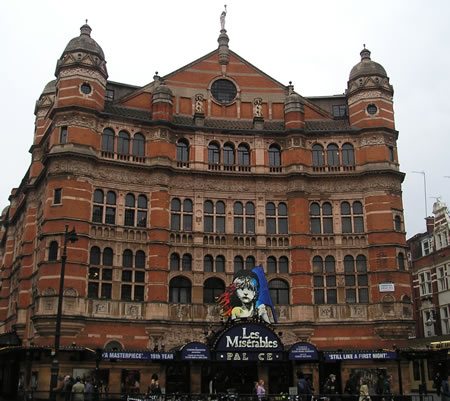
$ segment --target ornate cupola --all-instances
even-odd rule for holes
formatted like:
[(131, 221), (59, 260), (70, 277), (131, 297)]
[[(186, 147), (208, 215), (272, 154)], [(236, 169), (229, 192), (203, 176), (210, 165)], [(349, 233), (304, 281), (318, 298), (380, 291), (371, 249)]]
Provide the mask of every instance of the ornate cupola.
[(285, 119), (285, 125), (286, 129), (303, 129), (305, 125), (304, 116), (304, 106), (302, 97), (294, 91), (294, 87), (290, 81), (287, 90), (287, 95), (285, 101), (284, 109)]
[(350, 73), (347, 90), (347, 96), (349, 112), (350, 124), (362, 128), (367, 127), (377, 127), (382, 126), (394, 129), (393, 102), (393, 88), (390, 84), (386, 71), (382, 65), (370, 59), (371, 52), (365, 46), (360, 53), (361, 57), (361, 61), (353, 67)]
[(56, 107), (79, 106), (101, 110), (103, 109), (104, 105), (106, 82), (108, 77), (105, 58), (103, 50), (91, 36), (91, 27), (86, 23), (80, 29), (80, 35), (70, 40), (57, 63), (55, 74), (57, 78), (57, 90)]

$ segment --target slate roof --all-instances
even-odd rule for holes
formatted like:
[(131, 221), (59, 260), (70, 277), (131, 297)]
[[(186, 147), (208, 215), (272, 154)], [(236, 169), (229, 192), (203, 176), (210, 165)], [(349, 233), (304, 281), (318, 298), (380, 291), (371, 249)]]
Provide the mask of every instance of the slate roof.
[[(145, 110), (123, 107), (106, 102), (104, 112), (112, 116), (122, 118), (129, 118), (144, 122), (152, 122), (151, 113)], [(305, 132), (312, 132), (345, 131), (351, 130), (351, 127), (347, 120), (310, 120), (305, 122)], [(253, 120), (230, 120), (205, 118), (203, 127), (212, 129), (233, 130), (253, 130)], [(196, 127), (193, 117), (180, 115), (173, 115), (172, 124), (187, 127)], [(285, 129), (284, 121), (278, 120), (273, 121), (265, 121), (263, 131), (283, 132)]]

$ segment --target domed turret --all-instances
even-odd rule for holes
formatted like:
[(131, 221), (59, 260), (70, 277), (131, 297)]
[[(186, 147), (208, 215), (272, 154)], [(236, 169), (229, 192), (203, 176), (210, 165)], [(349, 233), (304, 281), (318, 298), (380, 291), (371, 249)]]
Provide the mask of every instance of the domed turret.
[(371, 52), (365, 48), (360, 52), (361, 57), (361, 61), (353, 67), (350, 73), (349, 80), (352, 80), (361, 77), (365, 76), (376, 75), (387, 78), (387, 74), (383, 66), (380, 64), (371, 60), (370, 56)]
[(367, 127), (383, 126), (394, 129), (393, 104), (393, 88), (390, 84), (386, 71), (382, 65), (370, 59), (371, 52), (364, 47), (360, 53), (361, 57), (361, 61), (352, 68), (349, 77), (347, 92), (349, 115), (350, 124), (362, 128)]
[(80, 35), (70, 40), (58, 61), (55, 74), (57, 77), (62, 67), (72, 64), (79, 64), (96, 68), (107, 78), (106, 64), (103, 50), (97, 42), (90, 36), (92, 31), (91, 27), (86, 22), (80, 29)]
[(57, 86), (56, 107), (78, 106), (91, 109), (102, 110), (104, 107), (104, 101), (106, 89), (106, 82), (108, 77), (104, 52), (97, 42), (91, 36), (91, 27), (86, 23), (80, 29), (80, 35), (70, 40), (57, 63), (55, 74), (57, 78)]

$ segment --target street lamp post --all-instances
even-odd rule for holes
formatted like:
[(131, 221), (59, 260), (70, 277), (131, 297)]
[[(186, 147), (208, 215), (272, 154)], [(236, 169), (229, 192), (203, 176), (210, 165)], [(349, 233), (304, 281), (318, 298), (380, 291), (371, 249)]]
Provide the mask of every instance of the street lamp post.
[(51, 368), (50, 393), (50, 400), (55, 401), (56, 399), (56, 394), (55, 390), (58, 384), (59, 366), (58, 356), (60, 344), (62, 311), (63, 299), (64, 284), (65, 268), (67, 256), (67, 244), (69, 240), (72, 243), (78, 240), (77, 234), (74, 228), (70, 231), (68, 231), (68, 225), (66, 225), (63, 240), (63, 248), (61, 258), (61, 267), (59, 287), (57, 310), (56, 318), (55, 333), (54, 349), (52, 353), (53, 357)]

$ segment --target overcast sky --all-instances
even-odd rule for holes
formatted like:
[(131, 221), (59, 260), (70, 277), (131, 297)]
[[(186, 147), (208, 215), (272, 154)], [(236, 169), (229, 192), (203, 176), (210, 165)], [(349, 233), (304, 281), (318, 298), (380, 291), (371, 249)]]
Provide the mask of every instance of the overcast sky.
[[(424, 231), (425, 203), (424, 176), (411, 171), (425, 171), (427, 214), (431, 214), (434, 197), (440, 196), (445, 203), (450, 201), (450, 170), (449, 159), (450, 129), (447, 119), (450, 115), (450, 51), (450, 1), (386, 0), (369, 1), (357, 0), (272, 1), (228, 0), (226, 26), (230, 39), (229, 48), (283, 84), (293, 81), (296, 91), (305, 96), (331, 95), (344, 93), (351, 68), (360, 61), (360, 52), (364, 43), (372, 53), (371, 58), (385, 67), (394, 89), (394, 103), (396, 127), (399, 132), (398, 150), (401, 170), (407, 174), (403, 184), (403, 197), (406, 220), (407, 237)], [(0, 116), (3, 129), (0, 135), (0, 210), (7, 205), (11, 189), (18, 186), (30, 163), (29, 149), (32, 143), (34, 127), (34, 106), (46, 83), (54, 78), (56, 62), (70, 39), (79, 35), (79, 28), (87, 18), (92, 30), (92, 36), (104, 50), (110, 80), (136, 85), (144, 85), (151, 82), (155, 71), (164, 76), (215, 49), (220, 28), (219, 17), (225, 1), (211, 0), (119, 1), (3, 0), (0, 7), (0, 47), (2, 51), (0, 77), (4, 92), (0, 99)]]

